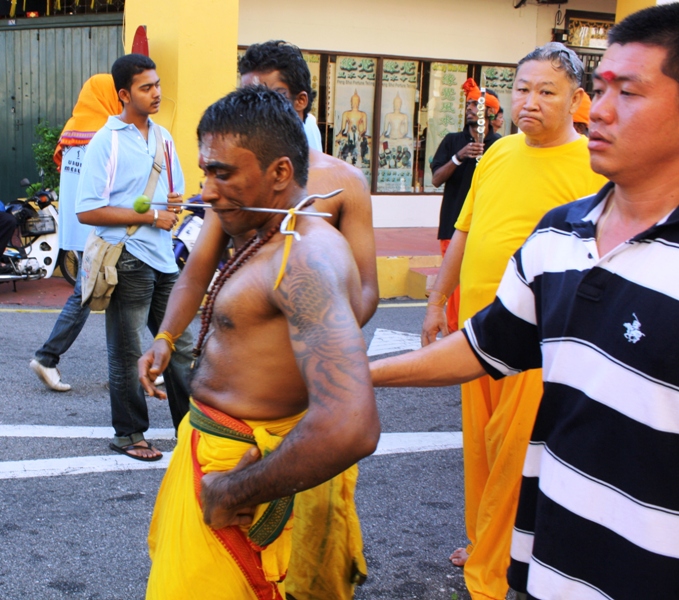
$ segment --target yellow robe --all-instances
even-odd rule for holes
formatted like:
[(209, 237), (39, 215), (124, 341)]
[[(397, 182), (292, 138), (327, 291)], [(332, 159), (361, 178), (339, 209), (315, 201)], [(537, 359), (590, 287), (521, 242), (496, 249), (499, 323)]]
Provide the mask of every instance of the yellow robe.
[(216, 471), (227, 471), (235, 467), (244, 454), (256, 443), (263, 456), (272, 451), (302, 418), (303, 414), (273, 422), (240, 421), (192, 401), (190, 412), (180, 424), (177, 445), (158, 494), (149, 532), (149, 548), (152, 565), (145, 597), (149, 600), (282, 600), (285, 596), (284, 582), (291, 550), (292, 538), (291, 499), (283, 499), (259, 506), (251, 527), (231, 527), (215, 530), (204, 524), (199, 499), (201, 474)]
[[(459, 320), (461, 324), (493, 301), (508, 262), (547, 211), (562, 204), (596, 192), (607, 180), (590, 169), (586, 138), (552, 148), (533, 148), (526, 145), (524, 134), (504, 137), (492, 146), (476, 168), (471, 187), (455, 228), (468, 233), (460, 277), (461, 298)], [(508, 588), (506, 573), (509, 562), (511, 538), (517, 506), (523, 463), (542, 393), (541, 370), (534, 370), (496, 381), (486, 376), (462, 386), (462, 415), (464, 454), (466, 522), (470, 556), (464, 568), (466, 584), (473, 599), (504, 599)]]
[(351, 600), (355, 585), (363, 583), (367, 576), (360, 525), (354, 502), (354, 495), (358, 474), (358, 466), (354, 465), (334, 478), (312, 489), (296, 494), (295, 500), (292, 555), (286, 580), (286, 592), (296, 600)]

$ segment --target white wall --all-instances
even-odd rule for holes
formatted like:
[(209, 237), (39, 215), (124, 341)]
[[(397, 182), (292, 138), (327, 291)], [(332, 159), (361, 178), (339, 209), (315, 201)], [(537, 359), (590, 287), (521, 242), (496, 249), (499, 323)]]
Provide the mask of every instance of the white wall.
[[(330, 2), (326, 0), (240, 0), (238, 45), (247, 45), (272, 39), (283, 39), (309, 51), (346, 52), (493, 63), (515, 63), (527, 53), (550, 40), (558, 5), (538, 5), (532, 0), (520, 9), (513, 9), (513, 0), (345, 0), (341, 2)], [(434, 227), (438, 225), (440, 196), (373, 196), (374, 222), (376, 227)], [(616, 13), (616, 0), (572, 0), (560, 7), (563, 13), (566, 9)]]
[[(558, 5), (538, 5), (532, 0), (519, 9), (513, 9), (513, 0), (347, 0), (341, 2), (329, 2), (325, 0), (241, 0), (239, 8), (239, 44), (246, 45), (271, 39), (285, 39), (304, 49), (334, 52), (351, 52), (487, 62), (515, 62), (537, 46), (549, 41)], [(616, 0), (573, 0), (562, 6), (562, 13), (567, 9), (615, 13)]]
[(372, 197), (373, 203), (373, 226), (379, 228), (426, 227), (438, 227), (439, 215), (442, 195), (376, 195)]

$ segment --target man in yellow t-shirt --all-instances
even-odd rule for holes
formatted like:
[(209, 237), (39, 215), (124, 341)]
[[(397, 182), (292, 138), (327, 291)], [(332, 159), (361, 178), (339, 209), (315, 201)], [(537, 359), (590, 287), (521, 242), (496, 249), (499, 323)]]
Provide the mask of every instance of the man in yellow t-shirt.
[[(430, 299), (422, 331), (422, 345), (434, 342), (438, 333), (448, 334), (441, 298), (449, 296), (459, 282), (461, 289), (460, 324), (492, 302), (509, 259), (525, 240), (543, 215), (552, 208), (597, 191), (607, 180), (591, 171), (586, 139), (574, 130), (572, 117), (579, 107), (584, 92), (580, 86), (584, 67), (575, 54), (560, 43), (549, 43), (528, 54), (519, 63), (512, 93), (512, 119), (522, 132), (497, 141), (480, 161)], [(517, 507), (523, 461), (542, 393), (541, 371), (530, 371), (498, 381), (485, 376), (462, 386), (462, 414), (464, 445), (466, 523), (470, 546), (455, 551), (451, 557), (453, 564), (464, 567), (466, 584), (473, 599), (504, 599), (508, 588), (506, 573), (510, 558), (511, 534)]]

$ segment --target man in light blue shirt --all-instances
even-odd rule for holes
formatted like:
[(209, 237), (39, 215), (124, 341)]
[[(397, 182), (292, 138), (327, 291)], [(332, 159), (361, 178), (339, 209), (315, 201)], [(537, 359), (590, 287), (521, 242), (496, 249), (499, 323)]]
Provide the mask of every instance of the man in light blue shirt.
[[(171, 229), (176, 224), (178, 208), (161, 209), (166, 202), (180, 202), (184, 187), (183, 175), (176, 154), (171, 151), (169, 170), (165, 162), (154, 192), (152, 209), (142, 215), (134, 211), (133, 203), (145, 190), (157, 151), (161, 157), (165, 149), (156, 147), (156, 128), (160, 129), (163, 141), (173, 142), (169, 132), (151, 121), (149, 116), (158, 112), (161, 98), (160, 83), (153, 61), (146, 56), (131, 53), (116, 60), (111, 69), (115, 85), (124, 108), (122, 114), (109, 120), (91, 141), (83, 163), (76, 201), (76, 210), (80, 222), (95, 226), (97, 235), (113, 245), (125, 239), (125, 245), (117, 265), (118, 282), (106, 313), (106, 326), (112, 418), (116, 436), (110, 448), (138, 460), (151, 461), (160, 459), (163, 455), (143, 438), (149, 422), (145, 396), (138, 378), (137, 362), (141, 354), (141, 334), (145, 326), (156, 336), (165, 311), (167, 300), (178, 275), (172, 247)], [(192, 337), (188, 329), (180, 338), (167, 340), (174, 351), (165, 374), (166, 389), (175, 429), (188, 409), (188, 380), (191, 361)], [(137, 230), (126, 240), (128, 226), (138, 226)]]
[(318, 127), (317, 122), (313, 114), (309, 111), (304, 121), (304, 129), (310, 149), (311, 149), (323, 152), (322, 141), (320, 131)]

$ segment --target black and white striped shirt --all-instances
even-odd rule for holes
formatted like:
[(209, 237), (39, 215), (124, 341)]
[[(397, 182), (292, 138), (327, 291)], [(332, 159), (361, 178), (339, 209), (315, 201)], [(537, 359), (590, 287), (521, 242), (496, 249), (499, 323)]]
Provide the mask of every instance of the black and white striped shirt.
[(465, 334), (488, 373), (497, 378), (536, 367), (543, 367), (544, 392), (524, 465), (521, 491), (512, 544), (508, 583), (519, 591), (528, 591), (529, 598), (591, 600), (636, 598), (679, 599), (679, 210), (599, 258), (594, 229), (613, 184), (608, 184), (598, 194), (550, 211), (509, 264), (494, 302), (466, 323)]

